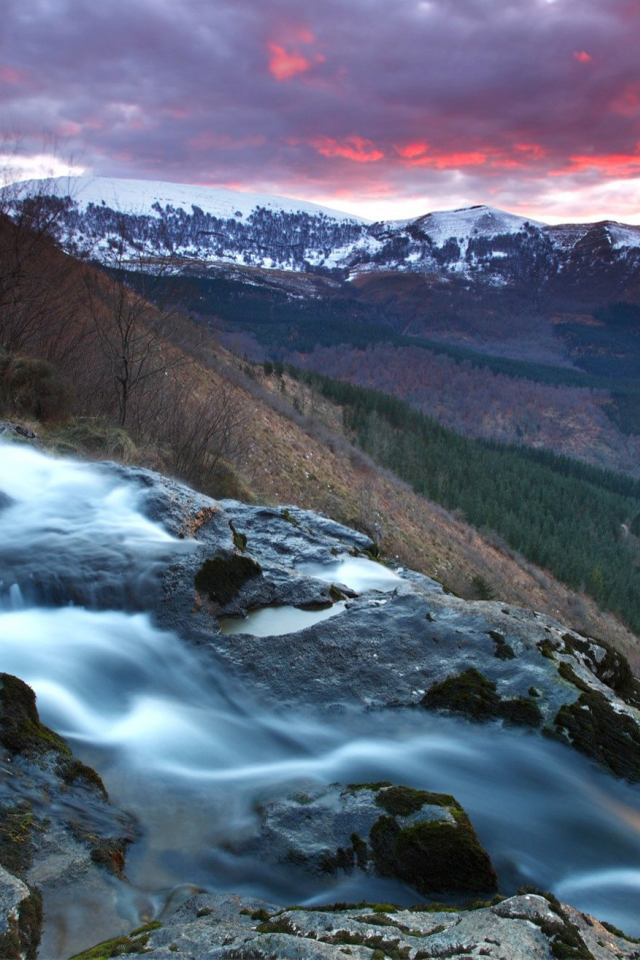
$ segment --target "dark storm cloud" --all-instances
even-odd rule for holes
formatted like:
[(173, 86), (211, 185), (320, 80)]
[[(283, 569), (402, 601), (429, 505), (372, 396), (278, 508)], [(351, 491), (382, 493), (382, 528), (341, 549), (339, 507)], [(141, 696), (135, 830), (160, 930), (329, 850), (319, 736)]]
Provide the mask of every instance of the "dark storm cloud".
[(57, 137), (61, 152), (80, 157), (98, 173), (241, 185), (302, 195), (463, 197), (510, 206), (541, 203), (552, 187), (567, 193), (640, 178), (640, 20), (637, 3), (624, 0), (515, 0), (506, 3), (476, 0), (326, 0), (322, 5), (290, 0), (148, 0), (134, 4), (126, 0), (5, 0), (0, 31), (0, 98), (4, 128), (22, 131), (25, 149), (39, 149), (43, 131)]

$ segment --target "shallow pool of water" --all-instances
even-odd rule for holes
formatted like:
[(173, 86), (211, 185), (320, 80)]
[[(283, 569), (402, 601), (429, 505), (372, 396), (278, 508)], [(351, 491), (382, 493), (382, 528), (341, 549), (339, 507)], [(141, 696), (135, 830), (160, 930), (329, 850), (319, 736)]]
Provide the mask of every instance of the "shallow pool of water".
[(261, 637), (276, 636), (294, 633), (340, 614), (345, 608), (344, 602), (338, 602), (327, 608), (314, 610), (304, 610), (288, 605), (266, 607), (252, 611), (245, 618), (229, 617), (221, 619), (219, 623), (221, 633), (226, 635), (245, 634)]

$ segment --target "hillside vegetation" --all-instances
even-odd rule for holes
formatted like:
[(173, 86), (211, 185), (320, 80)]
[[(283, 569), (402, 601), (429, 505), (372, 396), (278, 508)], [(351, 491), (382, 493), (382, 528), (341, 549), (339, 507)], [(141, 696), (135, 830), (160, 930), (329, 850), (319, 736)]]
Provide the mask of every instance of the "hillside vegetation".
[[(18, 264), (35, 280), (28, 303), (20, 300), (20, 288), (5, 273), (0, 315), (3, 332), (33, 316), (33, 333), (24, 336), (19, 349), (7, 349), (0, 365), (0, 401), (3, 415), (32, 426), (53, 449), (150, 465), (185, 479), (214, 496), (231, 496), (274, 504), (294, 503), (317, 510), (365, 530), (379, 541), (383, 553), (439, 579), (449, 590), (474, 599), (496, 598), (548, 612), (579, 630), (617, 643), (639, 667), (635, 637), (612, 615), (600, 611), (582, 589), (601, 599), (591, 582), (574, 580), (571, 590), (524, 558), (493, 532), (477, 530), (486, 520), (424, 485), (417, 493), (378, 464), (376, 460), (402, 474), (404, 466), (366, 442), (366, 423), (360, 424), (355, 405), (350, 413), (340, 385), (302, 380), (277, 369), (243, 363), (217, 345), (204, 330), (174, 310), (153, 308), (115, 275), (108, 277), (63, 255), (43, 235)], [(441, 443), (454, 456), (467, 458), (467, 441), (443, 431)], [(20, 248), (14, 227), (4, 222), (2, 240), (8, 252)], [(462, 509), (473, 526), (453, 516), (418, 493)], [(65, 281), (64, 311), (46, 310), (49, 299), (56, 305), (57, 276)], [(625, 520), (636, 493), (602, 488), (602, 493), (625, 501)], [(517, 508), (535, 511), (536, 483), (532, 484)], [(125, 369), (135, 361), (130, 382), (122, 362), (122, 330), (128, 331)], [(491, 476), (491, 459), (504, 454), (486, 447), (484, 471)], [(608, 562), (609, 554), (594, 555), (588, 573)], [(375, 459), (352, 446), (352, 438), (369, 448)], [(607, 516), (619, 523), (617, 500)], [(478, 500), (487, 490), (478, 471)], [(400, 431), (389, 421), (388, 442)], [(496, 517), (502, 509), (494, 497)], [(512, 501), (506, 513), (516, 515)], [(476, 483), (471, 470), (467, 482)]]

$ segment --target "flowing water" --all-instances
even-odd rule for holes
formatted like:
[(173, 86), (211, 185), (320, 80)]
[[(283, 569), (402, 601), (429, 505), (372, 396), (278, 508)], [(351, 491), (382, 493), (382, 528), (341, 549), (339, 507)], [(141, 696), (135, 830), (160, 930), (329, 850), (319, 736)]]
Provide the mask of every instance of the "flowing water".
[[(196, 887), (257, 895), (276, 902), (328, 903), (338, 900), (414, 901), (412, 892), (398, 884), (365, 878), (307, 879), (225, 851), (225, 841), (249, 834), (255, 825), (255, 802), (268, 796), (322, 783), (387, 780), (454, 794), (466, 808), (499, 873), (504, 893), (526, 883), (536, 884), (638, 936), (640, 928), (640, 789), (610, 778), (569, 749), (535, 735), (478, 726), (413, 711), (361, 714), (351, 711), (320, 718), (308, 712), (280, 714), (260, 704), (203, 651), (154, 626), (144, 608), (153, 605), (155, 572), (177, 551), (193, 549), (188, 542), (175, 540), (142, 514), (144, 492), (115, 472), (65, 460), (51, 460), (32, 450), (3, 444), (0, 448), (0, 670), (16, 674), (35, 687), (42, 719), (69, 739), (77, 756), (99, 769), (114, 803), (138, 816), (144, 832), (128, 856), (129, 900), (119, 906), (122, 930), (134, 926), (139, 915), (155, 914)], [(49, 949), (62, 958), (96, 940), (94, 921), (101, 904), (52, 898), (48, 908)], [(354, 571), (344, 568), (327, 575), (352, 587)], [(380, 567), (380, 581), (365, 584), (392, 590), (392, 573)]]

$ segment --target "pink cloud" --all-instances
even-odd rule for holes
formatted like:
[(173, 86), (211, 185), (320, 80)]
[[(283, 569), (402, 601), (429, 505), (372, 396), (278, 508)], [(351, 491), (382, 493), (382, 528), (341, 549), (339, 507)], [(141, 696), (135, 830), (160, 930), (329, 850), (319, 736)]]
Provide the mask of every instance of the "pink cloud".
[(590, 170), (597, 171), (601, 176), (620, 178), (637, 177), (640, 173), (640, 142), (634, 154), (576, 155), (570, 157), (568, 165), (550, 172), (551, 177), (578, 173)]
[(593, 57), (585, 51), (583, 50), (581, 51), (574, 51), (573, 55), (576, 60), (581, 63), (586, 64), (593, 62)]
[(324, 136), (319, 136), (312, 139), (310, 143), (318, 153), (328, 157), (343, 157), (356, 162), (363, 163), (377, 162), (385, 156), (384, 152), (376, 148), (372, 141), (356, 136), (348, 137), (340, 141)]
[(269, 59), (269, 70), (278, 82), (289, 80), (295, 76), (310, 70), (312, 66), (312, 62), (299, 53), (295, 52), (289, 52), (283, 47), (275, 43), (271, 42), (268, 46), (270, 56)]

